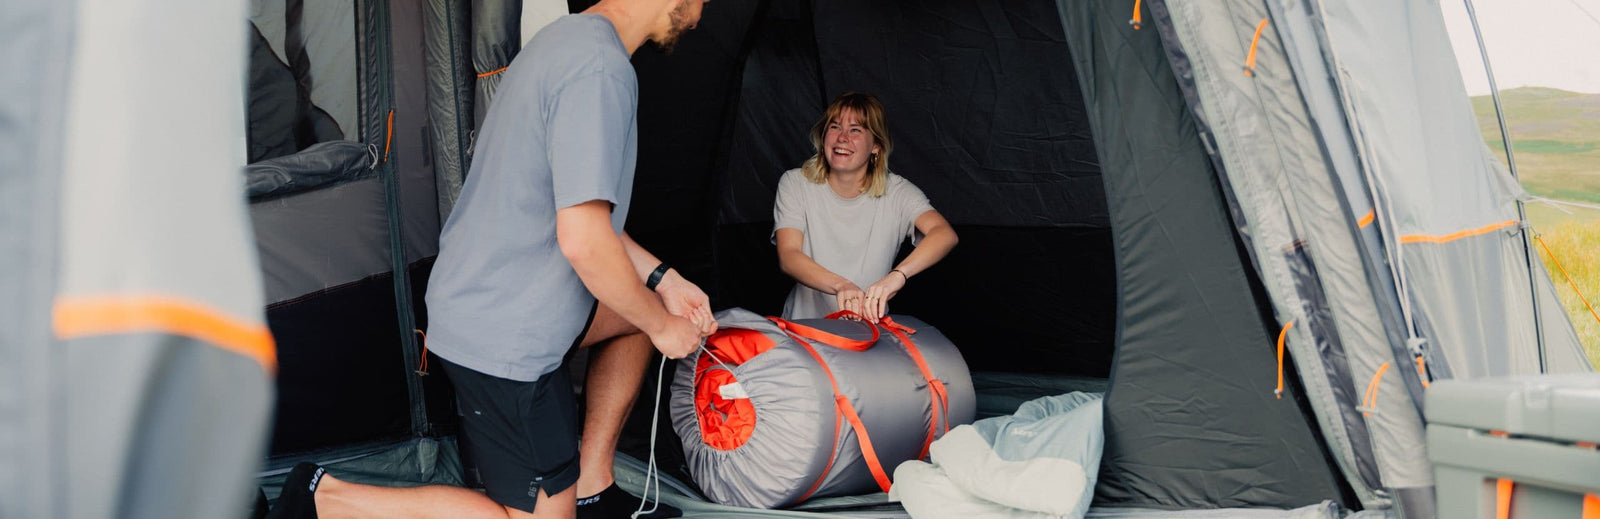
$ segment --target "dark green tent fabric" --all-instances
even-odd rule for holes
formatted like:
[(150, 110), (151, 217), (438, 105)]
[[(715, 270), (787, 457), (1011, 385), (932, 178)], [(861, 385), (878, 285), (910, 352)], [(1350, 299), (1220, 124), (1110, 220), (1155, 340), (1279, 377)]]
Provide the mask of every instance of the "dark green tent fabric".
[(1216, 179), (1155, 30), (1133, 31), (1128, 22), (1134, 1), (1085, 3), (1062, 0), (1058, 3), (1096, 139), (1111, 217), (1117, 262), (1119, 303), (1116, 355), (1106, 405), (1106, 445), (1096, 498), (1096, 505), (1178, 509), (1233, 507), (1295, 508), (1343, 494), (1294, 387), (1283, 400), (1274, 399), (1273, 331), (1260, 313), (1263, 305), (1252, 291), (1247, 258), (1240, 253)]

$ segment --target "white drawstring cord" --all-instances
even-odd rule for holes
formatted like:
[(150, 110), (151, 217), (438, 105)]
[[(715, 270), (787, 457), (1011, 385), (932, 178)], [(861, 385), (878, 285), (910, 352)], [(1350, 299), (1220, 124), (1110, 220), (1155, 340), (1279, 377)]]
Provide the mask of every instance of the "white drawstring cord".
[[(638, 509), (631, 515), (631, 519), (637, 519), (644, 515), (656, 512), (659, 508), (660, 501), (659, 497), (660, 491), (659, 474), (657, 470), (655, 447), (659, 417), (661, 391), (667, 357), (663, 356), (658, 371), (658, 382), (655, 394), (655, 400), (652, 418), (650, 436), (650, 451), (643, 491), (641, 493), (641, 502)], [(649, 510), (645, 510), (646, 503), (651, 501), (649, 493), (653, 483), (656, 492), (654, 501)]]
[[(658, 371), (658, 383), (656, 388), (650, 435), (650, 451), (644, 487), (641, 493), (641, 502), (638, 509), (631, 515), (631, 519), (638, 519), (642, 516), (654, 513), (659, 509), (660, 497), (660, 476), (657, 466), (655, 446), (658, 428), (661, 393), (661, 389), (664, 384), (664, 371), (668, 358), (663, 355)], [(698, 349), (712, 358), (725, 369), (730, 369), (722, 360), (705, 347), (703, 339)], [(646, 503), (651, 501), (649, 493), (653, 485), (655, 492), (654, 500), (649, 510), (645, 510)]]

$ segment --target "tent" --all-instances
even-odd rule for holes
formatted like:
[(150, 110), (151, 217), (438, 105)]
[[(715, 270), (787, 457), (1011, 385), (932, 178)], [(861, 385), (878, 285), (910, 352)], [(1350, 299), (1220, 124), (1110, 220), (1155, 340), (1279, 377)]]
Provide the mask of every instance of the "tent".
[[(776, 178), (812, 153), (803, 134), (828, 100), (844, 90), (872, 91), (885, 101), (897, 146), (890, 167), (919, 185), (962, 235), (962, 246), (902, 293), (895, 309), (934, 324), (962, 348), (979, 386), (980, 408), (1002, 413), (1022, 398), (1079, 387), (1105, 388), (1107, 440), (1096, 509), (1191, 510), (1219, 508), (1401, 510), (1409, 517), (1432, 517), (1432, 476), (1422, 444), (1422, 396), (1429, 380), (1590, 369), (1541, 265), (1530, 257), (1516, 203), (1524, 193), (1481, 143), (1436, 5), (1419, 1), (1222, 0), (988, 1), (715, 1), (670, 58), (648, 48), (633, 57), (641, 86), (639, 164), (629, 234), (710, 292), (714, 305), (775, 314), (788, 287), (769, 240)], [(0, 448), (0, 515), (109, 515), (112, 506), (195, 506), (196, 513), (150, 508), (152, 515), (204, 515), (237, 507), (267, 435), (266, 486), (300, 459), (331, 463), (342, 478), (391, 484), (459, 483), (451, 389), (441, 370), (426, 369), (424, 292), (441, 225), (467, 172), (473, 139), (505, 67), (534, 27), (592, 2), (252, 0), (247, 6), (84, 2), (27, 2), (6, 14), (6, 65), (43, 74), (7, 76), (0, 111), (8, 167), (25, 173), (4, 182), (8, 256), (3, 286), (20, 297), (5, 313), (5, 381)], [(167, 293), (217, 309), (248, 341), (176, 327), (110, 329), (84, 337), (53, 328), (77, 296)], [(622, 450), (642, 458), (651, 389), (649, 382)], [(93, 471), (97, 499), (69, 500), (63, 484)], [(86, 419), (105, 434), (61, 434)], [(147, 476), (176, 470), (193, 476), (181, 484)], [(265, 424), (272, 375), (278, 392), (269, 429)], [(676, 465), (670, 447), (657, 453), (670, 476)]]

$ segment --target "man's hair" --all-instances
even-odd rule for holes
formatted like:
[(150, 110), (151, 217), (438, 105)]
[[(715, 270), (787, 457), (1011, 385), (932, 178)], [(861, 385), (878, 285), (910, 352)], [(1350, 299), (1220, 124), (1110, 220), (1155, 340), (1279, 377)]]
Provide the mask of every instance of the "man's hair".
[(811, 128), (810, 138), (816, 153), (803, 164), (802, 172), (806, 179), (814, 183), (823, 183), (831, 172), (831, 168), (825, 157), (825, 137), (829, 124), (847, 111), (856, 112), (859, 122), (864, 125), (881, 150), (867, 162), (866, 193), (874, 197), (881, 197), (886, 193), (888, 176), (887, 162), (893, 147), (888, 128), (884, 106), (874, 95), (847, 91), (838, 97), (828, 106), (821, 119)]

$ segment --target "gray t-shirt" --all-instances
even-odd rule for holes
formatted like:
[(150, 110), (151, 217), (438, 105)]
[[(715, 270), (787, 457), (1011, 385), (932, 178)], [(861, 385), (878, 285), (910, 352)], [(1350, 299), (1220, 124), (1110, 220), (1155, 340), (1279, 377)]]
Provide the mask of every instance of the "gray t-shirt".
[(531, 39), (505, 72), (483, 124), (463, 190), (441, 233), (440, 250), (426, 294), (429, 321), (428, 347), (442, 358), (488, 375), (529, 382), (555, 369), (584, 325), (595, 302), (561, 252), (556, 239), (556, 210), (597, 199), (613, 203), (612, 228), (620, 234), (628, 211), (636, 160), (637, 134), (637, 82), (628, 54), (611, 22), (599, 15), (569, 15), (547, 25)]
[[(779, 183), (774, 211), (774, 244), (777, 229), (792, 228), (802, 231), (802, 252), (827, 269), (850, 280), (863, 290), (889, 273), (900, 245), (905, 238), (920, 239), (914, 224), (917, 217), (933, 209), (923, 192), (903, 177), (890, 172), (885, 195), (877, 198), (864, 194), (851, 198), (840, 197), (825, 183), (811, 183), (798, 168), (785, 173)], [(783, 317), (789, 319), (822, 317), (839, 309), (834, 296), (796, 282), (784, 305)]]

